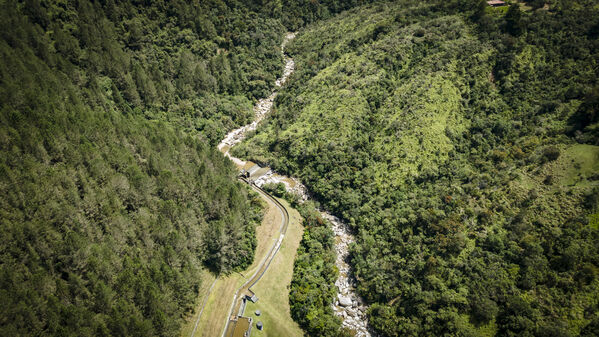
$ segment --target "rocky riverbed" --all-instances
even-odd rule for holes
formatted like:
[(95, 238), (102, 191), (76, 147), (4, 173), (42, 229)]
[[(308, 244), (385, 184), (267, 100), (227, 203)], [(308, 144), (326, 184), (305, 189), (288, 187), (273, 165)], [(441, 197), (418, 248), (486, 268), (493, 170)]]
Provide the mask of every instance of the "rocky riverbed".
[(339, 270), (339, 276), (335, 283), (338, 289), (338, 297), (333, 306), (334, 313), (343, 318), (343, 326), (355, 331), (357, 337), (371, 336), (368, 330), (366, 312), (366, 307), (362, 299), (355, 291), (355, 279), (351, 277), (350, 267), (347, 262), (347, 258), (349, 253), (349, 244), (354, 241), (353, 235), (351, 234), (349, 226), (336, 217), (326, 212), (321, 211), (321, 213), (331, 224), (336, 237), (336, 251), (337, 255), (336, 264)]
[(282, 77), (276, 80), (275, 84), (276, 88), (268, 97), (259, 100), (254, 107), (255, 118), (251, 123), (234, 130), (228, 133), (223, 140), (219, 143), (218, 148), (221, 151), (238, 165), (242, 166), (245, 162), (230, 155), (228, 150), (236, 144), (242, 141), (246, 137), (247, 133), (256, 129), (258, 125), (272, 108), (274, 100), (278, 93), (278, 89), (285, 83), (294, 70), (295, 64), (293, 59), (284, 54), (284, 46), (295, 37), (295, 33), (287, 33), (283, 42), (281, 48), (285, 62), (285, 67)]
[[(349, 252), (349, 245), (355, 240), (348, 225), (344, 223), (338, 218), (325, 211), (320, 210), (321, 215), (331, 223), (333, 231), (335, 234), (335, 248), (337, 256), (336, 263), (339, 270), (339, 276), (335, 283), (338, 289), (338, 295), (336, 301), (332, 304), (333, 310), (338, 317), (342, 318), (342, 325), (355, 332), (355, 337), (370, 337), (371, 334), (368, 329), (366, 313), (367, 308), (360, 296), (356, 293), (355, 286), (355, 279), (351, 277), (351, 271), (347, 260)], [(268, 173), (255, 180), (254, 183), (260, 187), (268, 183), (283, 183), (287, 191), (298, 195), (302, 201), (308, 200), (309, 196), (308, 189), (295, 178), (290, 178), (276, 174), (271, 169)]]
[[(335, 314), (341, 318), (343, 326), (354, 331), (356, 337), (370, 337), (367, 324), (366, 307), (355, 291), (355, 281), (351, 276), (350, 267), (347, 261), (349, 246), (353, 239), (349, 226), (341, 221), (336, 217), (326, 212), (321, 210), (321, 215), (331, 223), (336, 237), (335, 246), (337, 257), (336, 264), (340, 273), (339, 277), (335, 283), (338, 289), (338, 297), (332, 305)], [(240, 169), (248, 163), (230, 155), (229, 149), (244, 139), (248, 132), (255, 130), (271, 109), (279, 88), (285, 83), (294, 70), (294, 60), (284, 54), (285, 66), (283, 76), (276, 81), (276, 89), (269, 97), (259, 100), (254, 107), (255, 120), (251, 123), (230, 132), (218, 145), (218, 149), (234, 162)], [(309, 197), (308, 189), (296, 178), (284, 176), (269, 170), (266, 173), (256, 178), (253, 182), (260, 187), (268, 183), (283, 183), (288, 191), (299, 196), (301, 201), (306, 201)], [(283, 51), (286, 44), (295, 37), (295, 33), (287, 33), (280, 49)]]

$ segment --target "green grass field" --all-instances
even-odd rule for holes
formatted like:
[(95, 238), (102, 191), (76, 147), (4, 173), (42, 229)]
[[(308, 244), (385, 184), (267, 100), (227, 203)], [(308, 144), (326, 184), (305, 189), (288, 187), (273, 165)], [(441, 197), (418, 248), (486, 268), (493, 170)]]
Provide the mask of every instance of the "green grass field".
[(187, 318), (186, 323), (182, 328), (180, 336), (191, 336), (196, 321), (200, 311), (200, 309), (204, 302), (205, 298), (208, 293), (210, 288), (216, 276), (205, 270), (201, 278), (202, 282), (198, 297), (196, 301), (195, 307), (198, 308), (194, 311), (193, 315)]
[[(294, 261), (297, 249), (303, 233), (302, 220), (298, 212), (290, 207), (286, 201), (279, 199), (289, 210), (290, 220), (289, 226), (284, 240), (280, 250), (277, 254), (266, 274), (252, 289), (260, 299), (255, 303), (249, 303), (245, 311), (245, 315), (254, 319), (254, 325), (251, 336), (270, 337), (287, 336), (285, 337), (303, 336), (303, 332), (295, 321), (293, 321), (290, 314), (289, 299), (289, 286), (292, 278)], [(255, 328), (255, 323), (262, 320), (265, 328), (261, 331)], [(259, 317), (255, 315), (255, 310), (260, 310), (261, 314)]]
[(599, 147), (591, 145), (577, 144), (566, 149), (558, 159), (554, 174), (561, 176), (562, 184), (569, 185), (588, 185), (593, 183), (587, 179), (598, 172), (599, 172)]

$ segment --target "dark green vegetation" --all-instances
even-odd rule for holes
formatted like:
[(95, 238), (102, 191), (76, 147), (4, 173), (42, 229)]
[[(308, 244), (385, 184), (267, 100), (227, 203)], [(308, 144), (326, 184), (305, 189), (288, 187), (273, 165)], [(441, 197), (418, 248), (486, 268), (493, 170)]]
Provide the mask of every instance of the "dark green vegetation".
[(292, 317), (309, 335), (318, 336), (341, 336), (349, 332), (341, 331), (341, 322), (339, 318), (334, 316), (331, 304), (336, 298), (337, 290), (334, 284), (339, 273), (335, 263), (336, 255), (334, 247), (335, 239), (330, 223), (320, 215), (317, 209), (317, 203), (311, 202), (299, 203), (296, 194), (287, 193), (283, 184), (267, 184), (262, 187), (273, 195), (287, 199), (293, 207), (299, 211), (303, 219), (304, 233), (297, 252), (294, 267), (294, 273), (289, 296)]
[[(271, 164), (275, 169), (300, 177), (324, 206), (347, 221), (356, 230), (356, 243), (350, 251), (360, 294), (370, 303), (370, 326), (387, 336), (445, 335), (492, 336), (596, 336), (599, 325), (599, 131), (598, 116), (599, 10), (594, 2), (566, 1), (554, 2), (551, 10), (521, 12), (517, 7), (490, 9), (475, 1), (400, 1), (361, 7), (307, 27), (289, 47), (298, 67), (289, 84), (276, 99), (274, 113), (249, 140), (234, 149), (236, 155)], [(316, 257), (329, 241), (325, 235), (311, 235), (309, 229), (304, 239), (296, 266), (291, 296), (293, 315), (311, 335), (337, 335), (336, 331), (316, 329), (335, 326), (322, 317), (332, 300), (324, 290), (311, 297), (301, 297), (331, 278), (321, 273), (326, 259), (304, 255), (316, 246)]]
[(219, 1), (190, 3), (181, 1), (120, 1), (0, 1), (0, 248), (0, 336), (37, 335), (177, 335), (183, 315), (193, 307), (203, 268), (225, 273), (243, 268), (252, 262), (255, 245), (254, 227), (261, 217), (260, 200), (235, 180), (234, 166), (212, 147), (227, 130), (251, 120), (253, 99), (267, 94), (282, 66), (279, 46), (284, 28), (276, 20), (245, 10), (243, 6)]
[(255, 246), (254, 226), (261, 216), (258, 199), (235, 181), (234, 167), (213, 148), (228, 130), (251, 121), (253, 101), (268, 94), (283, 69), (279, 46), (287, 23), (290, 28), (330, 15), (356, 3), (340, 5), (332, 1), (307, 6), (297, 1), (150, 1), (0, 0), (0, 233), (0, 335), (176, 335), (182, 318), (193, 306), (202, 268), (224, 273), (242, 269), (251, 263)]
[(334, 283), (338, 276), (338, 271), (335, 264), (336, 254), (334, 248), (334, 234), (328, 221), (323, 219), (312, 203), (303, 203), (298, 209), (303, 218), (304, 233), (298, 249), (294, 267), (294, 276), (291, 284), (289, 300), (291, 308), (292, 318), (310, 335), (318, 336), (337, 335), (341, 324), (340, 319), (334, 316), (331, 304), (336, 298), (337, 290)]

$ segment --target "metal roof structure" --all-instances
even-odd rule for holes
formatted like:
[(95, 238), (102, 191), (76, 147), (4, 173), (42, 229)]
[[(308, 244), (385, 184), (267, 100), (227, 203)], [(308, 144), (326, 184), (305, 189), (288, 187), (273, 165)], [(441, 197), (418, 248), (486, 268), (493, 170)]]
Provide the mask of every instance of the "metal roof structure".
[(496, 7), (508, 5), (503, 1), (501, 0), (490, 0), (486, 2), (489, 6)]
[(250, 175), (251, 176), (259, 170), (260, 170), (261, 167), (258, 165), (256, 164), (249, 169), (247, 171)]

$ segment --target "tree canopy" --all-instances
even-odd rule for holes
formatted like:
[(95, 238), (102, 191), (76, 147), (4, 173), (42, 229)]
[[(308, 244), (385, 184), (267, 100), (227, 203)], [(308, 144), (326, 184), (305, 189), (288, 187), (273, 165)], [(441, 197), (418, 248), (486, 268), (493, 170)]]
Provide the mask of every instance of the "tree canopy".
[[(300, 177), (323, 207), (344, 219), (356, 231), (356, 242), (351, 249), (351, 261), (360, 294), (370, 303), (369, 323), (384, 336), (449, 335), (491, 335), (512, 336), (583, 335), (592, 331), (598, 321), (599, 267), (597, 202), (599, 163), (596, 110), (599, 46), (595, 29), (599, 13), (595, 4), (575, 1), (552, 2), (548, 9), (529, 10), (516, 4), (503, 8), (480, 7), (480, 1), (412, 1), (406, 0), (361, 6), (307, 26), (288, 48), (296, 62), (296, 73), (275, 101), (273, 117), (260, 126), (255, 134), (233, 150), (237, 157), (257, 158), (290, 175)], [(304, 275), (318, 275), (321, 265), (316, 258), (312, 265), (298, 257), (296, 276), (301, 289), (310, 289), (311, 280)], [(292, 306), (311, 335), (319, 335), (308, 327), (323, 320), (321, 315), (313, 315)]]

